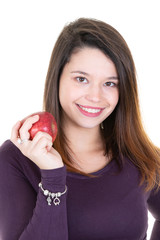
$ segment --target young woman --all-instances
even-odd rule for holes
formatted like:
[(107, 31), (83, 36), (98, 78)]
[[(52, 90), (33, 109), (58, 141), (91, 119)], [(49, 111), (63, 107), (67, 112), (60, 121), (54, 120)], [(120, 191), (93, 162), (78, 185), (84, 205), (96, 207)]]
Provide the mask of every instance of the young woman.
[[(131, 54), (126, 43), (120, 34), (111, 26), (101, 21), (81, 18), (65, 26), (58, 39), (53, 50), (46, 80), (44, 95), (44, 110), (50, 112), (55, 116), (58, 126), (58, 135), (52, 147), (52, 138), (46, 133), (38, 132), (33, 141), (29, 140), (29, 130), (34, 122), (38, 121), (39, 116), (29, 117), (22, 126), (19, 120), (12, 130), (11, 139), (4, 142), (0, 149), (0, 240), (7, 240), (85, 240), (100, 240), (104, 239), (125, 240), (146, 240), (148, 208), (155, 218), (155, 222), (151, 239), (156, 240), (160, 239), (160, 151), (149, 140), (143, 129), (140, 116), (135, 68)], [(17, 141), (20, 137), (21, 142)]]

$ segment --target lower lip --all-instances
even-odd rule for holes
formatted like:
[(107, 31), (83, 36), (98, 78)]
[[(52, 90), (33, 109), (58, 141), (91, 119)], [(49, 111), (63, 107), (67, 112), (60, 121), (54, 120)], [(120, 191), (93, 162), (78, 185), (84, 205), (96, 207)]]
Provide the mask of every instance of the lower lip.
[(97, 117), (101, 114), (103, 110), (98, 111), (100, 112), (94, 113), (90, 113), (86, 111), (79, 107), (79, 105), (76, 105), (82, 114), (88, 117)]

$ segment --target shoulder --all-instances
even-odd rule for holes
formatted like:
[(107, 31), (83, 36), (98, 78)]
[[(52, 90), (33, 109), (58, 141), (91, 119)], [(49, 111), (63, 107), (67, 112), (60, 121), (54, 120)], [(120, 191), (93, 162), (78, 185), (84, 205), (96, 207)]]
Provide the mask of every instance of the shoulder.
[(7, 140), (3, 143), (2, 144), (0, 147), (0, 153), (11, 151), (17, 151), (15, 152), (19, 151), (17, 147), (11, 142), (13, 141), (10, 141), (9, 139)]
[(20, 152), (20, 151), (10, 140), (6, 140), (0, 147), (0, 162), (1, 166), (3, 164), (8, 164), (14, 162), (12, 163), (20, 162), (21, 159), (26, 157)]
[(122, 168), (125, 173), (132, 176), (133, 178), (133, 176), (137, 176), (137, 178), (140, 174), (140, 171), (138, 167), (136, 165), (134, 161), (134, 159), (130, 159), (126, 157), (124, 157), (122, 161), (122, 167), (124, 168)]
[(124, 157), (122, 163), (122, 170), (121, 168), (120, 175), (121, 179), (123, 179), (125, 184), (131, 185), (130, 186), (130, 187), (134, 187), (139, 188), (141, 180), (141, 173), (139, 169), (134, 162), (134, 159), (130, 159), (126, 157)]
[(22, 154), (20, 150), (9, 140), (6, 140), (0, 147), (0, 172), (1, 178), (5, 177), (6, 179), (8, 175), (8, 177), (17, 178), (21, 177), (22, 178), (28, 179), (29, 182), (34, 182), (35, 179), (40, 179), (40, 170), (32, 161)]
[(9, 185), (9, 183), (11, 184), (14, 180), (15, 182), (15, 178), (18, 179), (19, 177), (22, 178), (24, 177), (23, 170), (23, 166), (19, 163), (22, 162), (23, 165), (23, 161), (21, 161), (21, 158), (22, 158), (19, 152), (18, 153), (18, 149), (10, 140), (6, 140), (0, 147), (0, 182), (2, 182)]
[(20, 151), (19, 150), (10, 140), (6, 140), (0, 147), (0, 163), (3, 164), (1, 163), (6, 162), (12, 159), (12, 158), (16, 158), (20, 155)]

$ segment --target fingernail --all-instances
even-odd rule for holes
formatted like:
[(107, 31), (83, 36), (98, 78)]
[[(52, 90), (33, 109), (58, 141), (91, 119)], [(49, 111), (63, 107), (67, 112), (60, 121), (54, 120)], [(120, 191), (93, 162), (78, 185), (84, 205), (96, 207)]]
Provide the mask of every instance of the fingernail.
[(37, 122), (39, 119), (39, 115), (36, 115)]
[(39, 118), (39, 115), (34, 115), (34, 118)]
[(16, 128), (19, 128), (21, 125), (21, 121), (18, 121), (15, 125)]

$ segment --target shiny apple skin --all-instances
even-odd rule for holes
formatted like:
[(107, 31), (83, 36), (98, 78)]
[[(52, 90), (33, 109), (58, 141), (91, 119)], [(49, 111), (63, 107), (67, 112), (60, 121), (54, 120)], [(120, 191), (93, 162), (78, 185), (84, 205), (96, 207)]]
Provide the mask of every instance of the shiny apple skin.
[(29, 129), (30, 136), (30, 140), (32, 140), (36, 134), (39, 131), (48, 133), (52, 138), (52, 142), (54, 142), (56, 138), (57, 134), (57, 124), (55, 119), (51, 113), (44, 111), (40, 112), (37, 112), (30, 115), (23, 119), (21, 122), (23, 124), (25, 120), (29, 117), (36, 115), (39, 115), (39, 120), (35, 123), (32, 125), (31, 129)]

